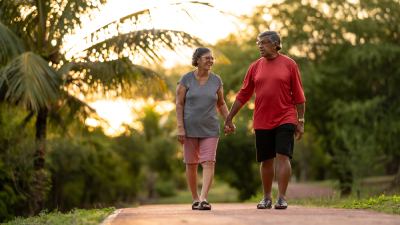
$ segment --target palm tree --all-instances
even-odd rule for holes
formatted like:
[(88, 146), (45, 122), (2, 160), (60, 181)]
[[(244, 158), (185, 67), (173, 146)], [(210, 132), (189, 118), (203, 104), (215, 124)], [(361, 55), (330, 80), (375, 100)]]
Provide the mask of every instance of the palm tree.
[[(175, 50), (179, 46), (193, 46), (203, 44), (200, 40), (186, 33), (179, 31), (152, 29), (147, 30), (137, 29), (127, 32), (120, 28), (128, 22), (133, 25), (139, 22), (142, 15), (148, 14), (150, 10), (142, 10), (117, 20), (95, 31), (86, 41), (91, 43), (88, 47), (80, 50), (79, 54), (66, 57), (69, 49), (64, 49), (63, 42), (66, 36), (82, 26), (82, 15), (89, 15), (101, 4), (105, 4), (105, 0), (88, 1), (84, 0), (1, 0), (0, 5), (0, 101), (6, 101), (22, 105), (32, 112), (27, 119), (36, 115), (36, 149), (34, 157), (34, 174), (30, 193), (28, 197), (31, 214), (37, 214), (44, 206), (44, 198), (45, 176), (44, 167), (46, 148), (46, 137), (47, 121), (49, 116), (65, 128), (68, 121), (84, 117), (94, 112), (86, 103), (76, 97), (80, 94), (119, 96), (125, 97), (158, 93), (168, 90), (168, 84), (163, 76), (143, 66), (134, 64), (128, 57), (134, 54), (139, 54), (149, 62), (163, 57), (160, 46)], [(99, 35), (112, 29), (116, 29), (116, 35), (99, 41)], [(197, 2), (189, 2), (193, 4), (204, 4), (211, 7), (211, 5)], [(63, 119), (60, 115), (67, 115)], [(68, 114), (62, 113), (68, 110)], [(190, 15), (189, 11), (183, 10)]]

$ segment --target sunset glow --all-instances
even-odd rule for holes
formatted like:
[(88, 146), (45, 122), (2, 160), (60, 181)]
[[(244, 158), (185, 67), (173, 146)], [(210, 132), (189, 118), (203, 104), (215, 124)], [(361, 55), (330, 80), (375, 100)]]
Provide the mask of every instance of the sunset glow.
[(124, 124), (127, 125), (131, 128), (141, 131), (143, 128), (142, 123), (137, 119), (140, 119), (142, 107), (143, 108), (148, 105), (155, 105), (155, 111), (165, 118), (160, 121), (164, 121), (171, 111), (175, 109), (175, 104), (169, 101), (160, 101), (156, 102), (151, 98), (147, 99), (131, 100), (125, 100), (120, 98), (114, 101), (103, 100), (90, 103), (91, 107), (95, 108), (99, 116), (108, 121), (109, 124), (105, 124), (95, 119), (91, 118), (86, 119), (85, 123), (90, 127), (94, 127), (101, 126), (106, 135), (111, 136), (117, 136), (126, 131), (126, 127), (120, 125)]

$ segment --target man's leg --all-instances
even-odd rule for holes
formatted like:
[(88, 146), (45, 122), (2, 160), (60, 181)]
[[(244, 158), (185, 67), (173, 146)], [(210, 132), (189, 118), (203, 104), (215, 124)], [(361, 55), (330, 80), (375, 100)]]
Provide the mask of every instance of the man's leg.
[(278, 194), (278, 198), (282, 198), (286, 200), (285, 196), (288, 184), (291, 174), (291, 166), (290, 161), (288, 156), (276, 153), (277, 161), (277, 176), (279, 192)]
[[(257, 209), (261, 209), (270, 208), (270, 203), (272, 203), (272, 198), (271, 194), (272, 184), (274, 177), (275, 172), (274, 171), (274, 160), (276, 156), (275, 150), (276, 146), (275, 139), (275, 129), (270, 129), (268, 130), (255, 130), (256, 144), (257, 162), (261, 162), (260, 168), (260, 172), (262, 181), (263, 189), (264, 196), (261, 202), (257, 205)], [(264, 201), (265, 198), (269, 199), (271, 201)]]
[(276, 158), (273, 158), (266, 160), (261, 163), (260, 170), (263, 188), (264, 196), (264, 198), (267, 198), (271, 200), (272, 203), (272, 196), (271, 194), (272, 184), (274, 177), (274, 172), (275, 174), (274, 167), (274, 159)]

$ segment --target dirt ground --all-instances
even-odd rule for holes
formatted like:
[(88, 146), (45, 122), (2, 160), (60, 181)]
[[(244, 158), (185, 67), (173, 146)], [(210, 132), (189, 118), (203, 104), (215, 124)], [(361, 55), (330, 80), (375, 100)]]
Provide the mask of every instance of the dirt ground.
[(392, 224), (390, 225), (400, 224), (400, 215), (387, 214), (363, 210), (349, 210), (329, 208), (321, 208), (294, 206), (289, 206), (287, 210), (264, 209), (256, 209), (256, 203), (218, 203), (212, 205), (212, 210), (208, 211), (198, 210), (191, 210), (191, 204), (169, 205), (153, 205), (143, 206), (136, 208), (128, 208), (124, 209), (111, 221), (106, 224), (115, 225), (130, 224), (141, 225), (174, 224), (211, 224), (215, 225), (234, 224), (283, 224), (287, 225), (291, 224), (306, 225), (320, 224), (329, 225), (340, 225), (344, 224), (361, 225)]

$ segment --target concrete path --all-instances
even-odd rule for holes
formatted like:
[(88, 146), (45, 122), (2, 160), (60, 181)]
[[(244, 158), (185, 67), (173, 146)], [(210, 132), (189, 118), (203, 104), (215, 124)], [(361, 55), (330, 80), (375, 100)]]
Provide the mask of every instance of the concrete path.
[(304, 225), (322, 224), (327, 225), (341, 225), (345, 224), (358, 225), (375, 225), (388, 224), (393, 225), (400, 224), (400, 215), (387, 214), (363, 210), (349, 210), (329, 208), (321, 208), (294, 206), (289, 206), (287, 210), (280, 210), (270, 209), (256, 210), (256, 203), (213, 203), (212, 210), (208, 211), (191, 210), (191, 204), (169, 205), (153, 205), (141, 206), (137, 208), (128, 208), (124, 209), (111, 221), (107, 224), (116, 225), (128, 224), (143, 225), (149, 225), (190, 224), (204, 224), (221, 225), (225, 224), (229, 225), (242, 224), (268, 224), (291, 225), (289, 224)]

